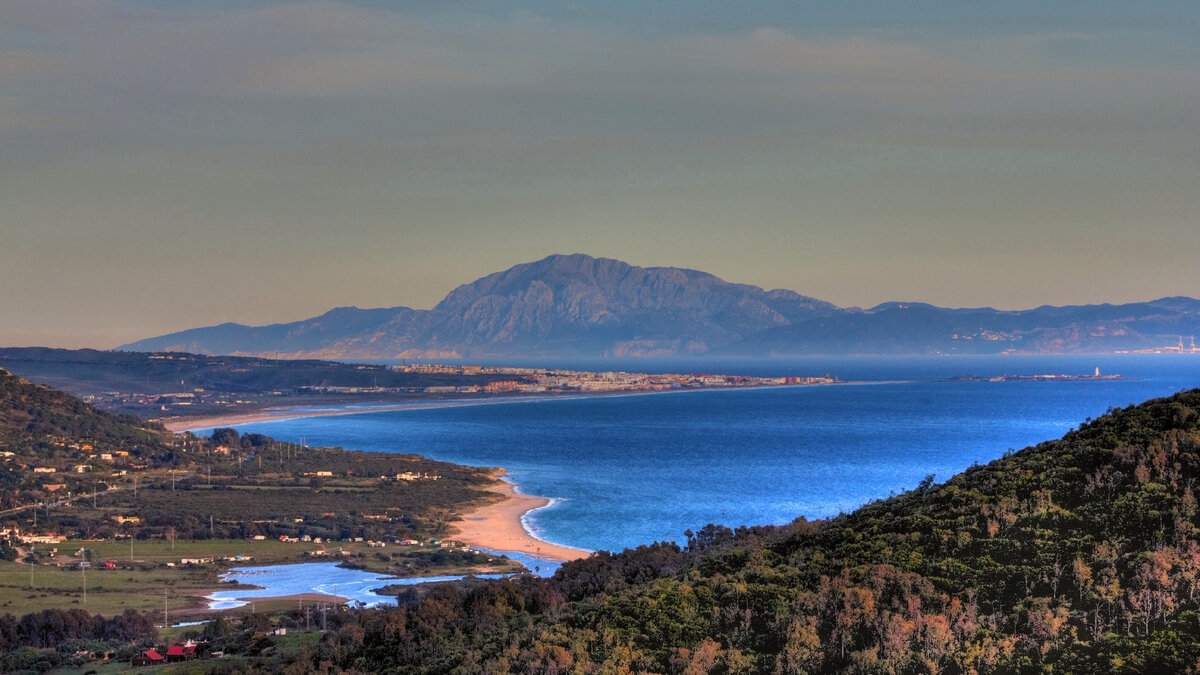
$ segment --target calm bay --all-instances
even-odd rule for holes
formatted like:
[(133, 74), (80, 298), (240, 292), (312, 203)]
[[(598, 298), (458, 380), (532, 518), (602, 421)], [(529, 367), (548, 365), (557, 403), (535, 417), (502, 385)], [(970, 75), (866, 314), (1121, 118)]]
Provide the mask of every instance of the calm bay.
[[(824, 386), (724, 390), (540, 400), (288, 419), (240, 425), (238, 430), (268, 434), (279, 439), (363, 450), (409, 452), (461, 464), (504, 467), (523, 492), (553, 498), (552, 505), (526, 515), (526, 526), (543, 540), (581, 548), (614, 550), (658, 540), (683, 540), (683, 531), (712, 522), (731, 526), (788, 522), (797, 517), (826, 517), (913, 487), (930, 473), (940, 482), (976, 463), (985, 463), (1011, 450), (1054, 438), (1108, 410), (1200, 385), (1200, 357), (1179, 354), (1090, 357), (942, 357), (898, 359), (829, 359), (739, 361), (574, 363), (570, 366), (592, 370), (697, 371), (767, 376), (832, 374), (855, 383)], [(1129, 379), (1034, 382), (947, 381), (954, 376), (1048, 373), (1088, 374), (1097, 368)]]

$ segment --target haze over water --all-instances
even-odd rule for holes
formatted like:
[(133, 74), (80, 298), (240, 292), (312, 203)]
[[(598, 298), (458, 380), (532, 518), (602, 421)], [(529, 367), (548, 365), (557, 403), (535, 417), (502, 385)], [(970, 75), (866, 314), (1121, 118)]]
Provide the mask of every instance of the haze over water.
[[(410, 452), (461, 464), (505, 467), (524, 492), (557, 499), (554, 505), (531, 514), (528, 525), (545, 540), (584, 548), (616, 550), (658, 540), (683, 540), (683, 531), (716, 521), (730, 526), (788, 522), (799, 516), (826, 517), (915, 486), (924, 476), (935, 473), (938, 483), (976, 463), (985, 463), (1015, 449), (1052, 439), (1105, 411), (1200, 385), (1200, 357), (1166, 355), (1110, 357), (1031, 357), (790, 360), (786, 361), (604, 362), (573, 364), (590, 369), (685, 370), (757, 375), (831, 373), (845, 380), (870, 380), (864, 383), (829, 386), (680, 392), (675, 394), (556, 399), (294, 419), (241, 425), (239, 429), (267, 434), (280, 439), (363, 450)], [(1119, 381), (1041, 382), (930, 382), (960, 374), (1090, 373), (1096, 367), (1135, 379)]]

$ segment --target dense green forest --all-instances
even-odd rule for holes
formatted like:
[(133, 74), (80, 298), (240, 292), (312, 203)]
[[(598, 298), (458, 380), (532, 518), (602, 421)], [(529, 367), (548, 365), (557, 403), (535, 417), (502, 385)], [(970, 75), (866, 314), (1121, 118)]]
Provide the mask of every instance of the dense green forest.
[(365, 672), (566, 672), (762, 673), (1194, 672), (1200, 653), (1200, 536), (1197, 531), (1196, 481), (1200, 474), (1200, 393), (1199, 389), (1110, 413), (1064, 436), (967, 471), (938, 486), (927, 481), (914, 490), (828, 521), (732, 530), (711, 525), (688, 535), (686, 547), (659, 543), (566, 564), (555, 577), (440, 588), (401, 596), (398, 608), (351, 614), (310, 653), (307, 667)]

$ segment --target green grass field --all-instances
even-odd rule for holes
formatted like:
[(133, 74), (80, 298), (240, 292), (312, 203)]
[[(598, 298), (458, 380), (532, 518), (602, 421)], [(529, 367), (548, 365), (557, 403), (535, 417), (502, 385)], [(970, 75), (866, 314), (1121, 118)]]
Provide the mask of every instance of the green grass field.
[[(0, 612), (9, 612), (17, 616), (44, 608), (82, 608), (107, 615), (130, 609), (157, 612), (162, 610), (165, 590), (169, 610), (185, 610), (202, 605), (196, 594), (200, 591), (218, 587), (217, 574), (224, 568), (216, 565), (164, 567), (165, 563), (187, 558), (216, 557), (242, 554), (253, 557), (252, 564), (266, 564), (299, 561), (311, 545), (268, 541), (226, 540), (178, 541), (151, 540), (134, 542), (132, 560), (136, 568), (105, 569), (102, 562), (110, 560), (122, 565), (130, 564), (130, 546), (128, 541), (65, 542), (58, 545), (57, 560), (70, 561), (78, 560), (72, 555), (82, 547), (91, 551), (92, 565), (86, 572), (75, 567), (59, 567), (53, 564), (34, 564), (30, 583), (30, 565), (22, 563), (0, 562)], [(52, 560), (47, 556), (55, 546), (41, 544), (34, 547), (44, 562)], [(83, 593), (85, 581), (87, 588), (86, 600)]]
[(169, 609), (180, 610), (199, 604), (190, 594), (216, 586), (215, 571), (160, 567), (144, 570), (86, 570), (86, 599), (84, 595), (85, 571), (44, 565), (35, 565), (30, 586), (30, 565), (0, 561), (0, 610), (17, 616), (47, 608), (81, 608), (108, 616), (129, 609), (141, 611), (162, 611), (165, 591)]

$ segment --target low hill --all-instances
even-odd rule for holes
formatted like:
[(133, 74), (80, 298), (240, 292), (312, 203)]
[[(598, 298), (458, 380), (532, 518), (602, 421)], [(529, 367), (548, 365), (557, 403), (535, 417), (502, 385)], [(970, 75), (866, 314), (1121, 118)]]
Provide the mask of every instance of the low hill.
[(872, 673), (943, 672), (1194, 672), (1200, 658), (1200, 546), (1195, 489), (1200, 473), (1200, 389), (1110, 412), (1055, 441), (1025, 449), (936, 485), (929, 479), (915, 490), (828, 521), (732, 530), (711, 525), (689, 535), (686, 548), (664, 542), (569, 563), (552, 579), (440, 588), (423, 597), (401, 597), (402, 608), (353, 615), (317, 647), (312, 662), (371, 671), (432, 672), (861, 672)]
[(483, 373), (469, 376), (451, 373), (425, 373), (399, 372), (385, 366), (314, 360), (279, 360), (254, 357), (211, 356), (182, 353), (148, 353), (124, 351), (75, 350), (42, 348), (0, 348), (0, 365), (24, 378), (80, 396), (96, 396), (115, 392), (160, 395), (165, 393), (194, 391), (259, 393), (313, 386), (402, 388), (484, 385), (510, 376)]
[(1037, 308), (1023, 311), (943, 308), (920, 303), (886, 303), (868, 310), (844, 308), (787, 290), (766, 290), (751, 285), (731, 283), (702, 271), (665, 267), (636, 267), (620, 261), (579, 255), (554, 255), (489, 275), (454, 289), (434, 309), (342, 307), (313, 318), (284, 324), (249, 326), (230, 323), (188, 330), (123, 345), (122, 350), (156, 352), (166, 351), (290, 358), (351, 359), (527, 357), (666, 357), (714, 353), (740, 356), (1035, 353), (1095, 353), (1175, 347), (1200, 331), (1200, 301), (1177, 296), (1144, 303)]
[[(0, 516), (25, 532), (37, 527), (76, 539), (111, 538), (118, 534), (142, 539), (163, 537), (169, 531), (185, 539), (242, 538), (252, 535), (337, 537), (387, 536), (398, 538), (446, 534), (446, 523), (465, 507), (496, 498), (484, 489), (493, 481), (488, 470), (435, 461), (410, 453), (360, 452), (279, 442), (261, 434), (241, 434), (231, 429), (217, 429), (210, 438), (173, 434), (131, 415), (112, 415), (61, 391), (27, 381), (0, 370)], [(435, 477), (428, 480), (401, 480), (401, 473)], [(96, 499), (71, 500), (71, 495), (94, 494)]]
[(147, 449), (163, 451), (175, 441), (159, 424), (150, 423), (129, 415), (114, 415), (96, 409), (78, 398), (52, 388), (31, 383), (0, 368), (0, 446), (12, 449), (34, 449), (47, 446), (55, 438), (62, 444), (86, 442), (98, 451), (112, 449), (136, 450)]

